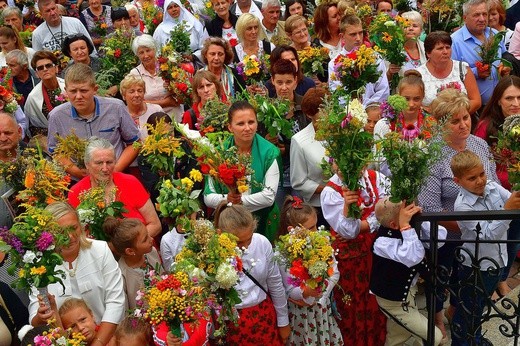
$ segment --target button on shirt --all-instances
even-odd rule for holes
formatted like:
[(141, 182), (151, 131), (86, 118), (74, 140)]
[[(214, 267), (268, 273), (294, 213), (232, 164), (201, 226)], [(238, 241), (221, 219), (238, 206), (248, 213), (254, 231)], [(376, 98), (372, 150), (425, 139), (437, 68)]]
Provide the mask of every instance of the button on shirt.
[[(461, 187), (454, 206), (454, 211), (482, 211), (503, 210), (506, 200), (510, 197), (511, 193), (497, 183), (492, 181), (488, 180), (482, 197), (472, 193)], [(475, 229), (479, 222), (481, 228), (479, 236), (480, 240), (507, 240), (507, 233), (511, 220), (473, 220), (469, 221), (457, 221), (461, 231), (461, 240), (476, 240), (477, 236)], [(506, 244), (488, 243), (480, 243), (479, 248), (478, 259), (486, 257), (494, 259), (498, 264), (500, 268), (506, 266), (507, 262), (507, 248)], [(496, 267), (490, 260), (483, 260), (480, 266), (482, 271)], [(465, 243), (463, 247), (472, 255), (475, 256), (475, 243)], [(463, 251), (464, 259), (464, 265), (471, 266), (471, 260), (467, 253)]]

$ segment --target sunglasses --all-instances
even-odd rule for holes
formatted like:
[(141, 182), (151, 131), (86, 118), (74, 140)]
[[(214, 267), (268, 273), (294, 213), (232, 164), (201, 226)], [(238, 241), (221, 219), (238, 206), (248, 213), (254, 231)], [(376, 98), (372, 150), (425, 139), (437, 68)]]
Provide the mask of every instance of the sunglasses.
[(42, 71), (47, 69), (47, 70), (55, 66), (53, 63), (48, 63), (43, 65), (37, 66), (36, 65), (36, 70), (38, 71)]

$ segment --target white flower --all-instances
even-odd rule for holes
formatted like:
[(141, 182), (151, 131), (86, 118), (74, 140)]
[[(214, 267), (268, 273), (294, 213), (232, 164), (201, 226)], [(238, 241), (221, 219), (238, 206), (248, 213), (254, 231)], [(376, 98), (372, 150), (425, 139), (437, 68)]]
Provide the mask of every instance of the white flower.
[(236, 271), (233, 266), (227, 263), (223, 263), (218, 267), (217, 272), (215, 278), (221, 287), (225, 289), (229, 289), (235, 285), (239, 279), (237, 274)]
[(189, 274), (190, 279), (196, 278), (199, 280), (204, 280), (207, 276), (206, 272), (203, 270), (197, 267), (194, 267), (192, 271)]
[(134, 317), (141, 318), (143, 315), (141, 309), (135, 309), (134, 312)]
[(387, 21), (383, 24), (387, 27), (397, 26), (395, 25), (397, 24), (393, 21)]
[(56, 340), (56, 343), (59, 345), (65, 346), (67, 345), (67, 341), (65, 337), (63, 336), (62, 336)]
[(347, 110), (352, 116), (352, 118), (357, 120), (362, 124), (361, 128), (365, 126), (367, 122), (367, 114), (361, 102), (357, 99), (352, 99), (349, 103), (347, 109)]
[(31, 263), (36, 259), (36, 255), (35, 253), (31, 251), (27, 251), (24, 255), (23, 258), (23, 262), (26, 263)]

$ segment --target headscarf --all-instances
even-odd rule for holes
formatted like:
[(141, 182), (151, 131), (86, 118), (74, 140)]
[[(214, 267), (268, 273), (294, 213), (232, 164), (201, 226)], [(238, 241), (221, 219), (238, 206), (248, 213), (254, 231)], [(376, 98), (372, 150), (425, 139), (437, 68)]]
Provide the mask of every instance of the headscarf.
[[(161, 29), (169, 36), (171, 29), (185, 21), (186, 31), (190, 31), (196, 23), (200, 23), (197, 18), (186, 9), (179, 0), (166, 0), (164, 4), (164, 8), (163, 21), (164, 24)], [(167, 9), (171, 3), (175, 3), (179, 6), (181, 10), (180, 14), (178, 18), (174, 18), (168, 13)]]

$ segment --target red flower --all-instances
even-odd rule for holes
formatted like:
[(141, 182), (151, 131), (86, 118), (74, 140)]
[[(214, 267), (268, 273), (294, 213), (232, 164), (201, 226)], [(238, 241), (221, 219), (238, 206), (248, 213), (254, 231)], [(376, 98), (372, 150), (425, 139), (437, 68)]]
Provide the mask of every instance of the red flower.
[(188, 91), (188, 85), (185, 83), (176, 83), (176, 85), (177, 89), (184, 93)]
[(301, 259), (297, 259), (292, 262), (291, 268), (289, 269), (289, 273), (295, 277), (304, 280), (306, 280), (310, 278), (306, 268), (303, 267), (303, 260)]
[(120, 50), (119, 48), (115, 50), (114, 55), (115, 58), (119, 58), (121, 55), (121, 48)]
[(226, 164), (222, 164), (218, 166), (218, 171), (220, 179), (224, 182), (224, 184), (231, 186), (235, 184), (234, 171), (237, 169), (229, 168)]
[(9, 93), (7, 89), (0, 85), (0, 95), (1, 97), (5, 97), (9, 95)]
[(190, 74), (194, 74), (195, 72), (195, 71), (194, 67), (192, 63), (181, 63), (180, 66), (183, 70)]
[(238, 40), (235, 38), (233, 38), (229, 40), (229, 42), (232, 48), (233, 47), (234, 47), (238, 45)]
[(243, 269), (243, 263), (240, 257), (236, 256), (235, 259), (236, 257), (237, 264), (236, 268), (238, 271), (242, 271)]
[(357, 59), (357, 51), (353, 51), (347, 54), (348, 59), (349, 58), (353, 60)]
[(154, 25), (158, 25), (159, 24), (159, 20), (156, 18), (155, 17), (152, 21), (152, 22)]

